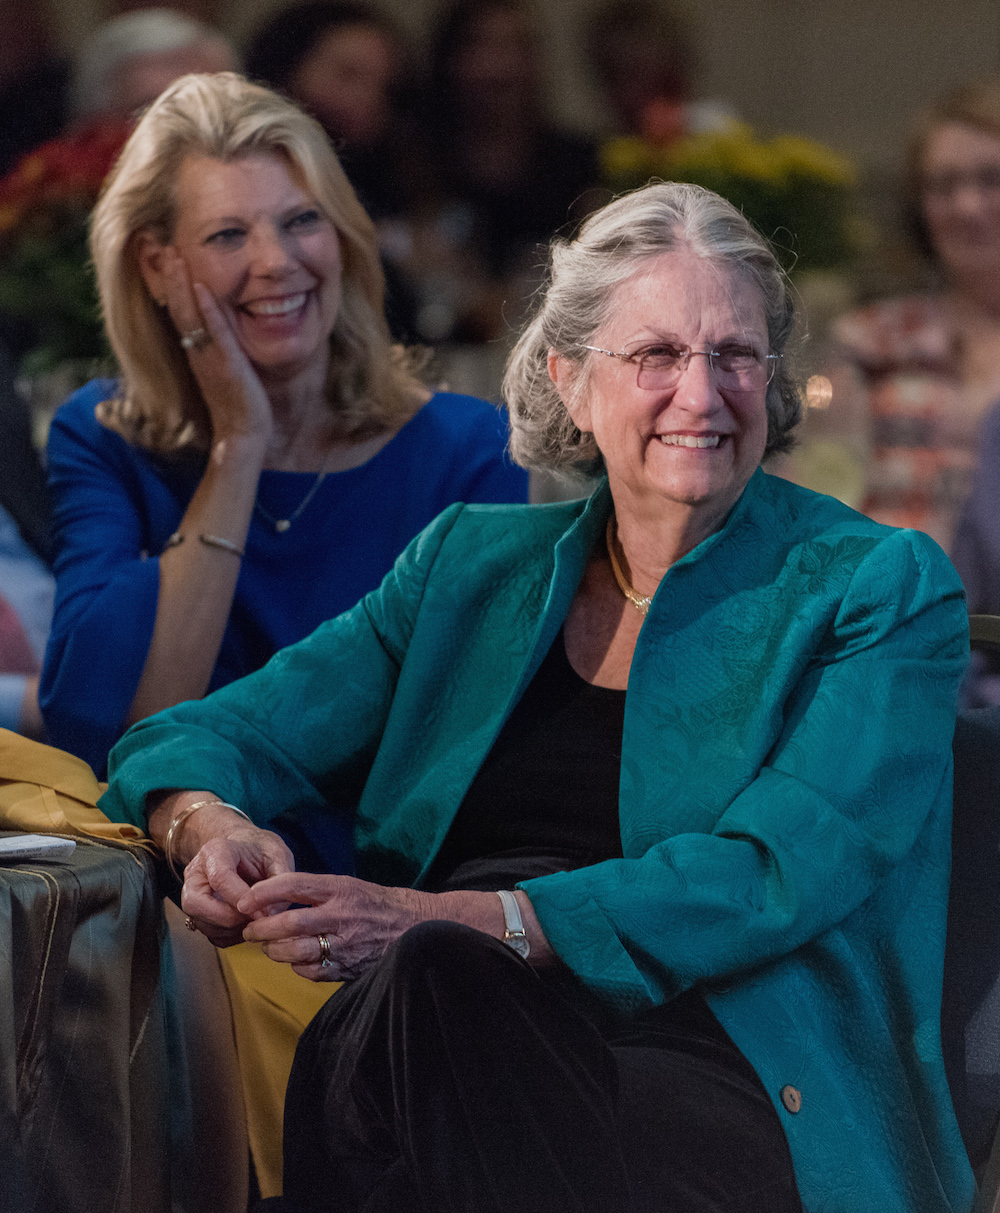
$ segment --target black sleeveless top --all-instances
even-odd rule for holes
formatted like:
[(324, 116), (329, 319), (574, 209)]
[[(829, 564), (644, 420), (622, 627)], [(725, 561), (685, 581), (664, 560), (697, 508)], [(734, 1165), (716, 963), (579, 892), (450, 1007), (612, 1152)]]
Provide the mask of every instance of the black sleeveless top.
[[(625, 692), (591, 685), (574, 671), (566, 655), (562, 630), (508, 719), (468, 791), (423, 886), (430, 891), (511, 889), (520, 881), (622, 857), (618, 806)], [(630, 1017), (589, 990), (568, 968), (555, 966), (539, 971), (573, 1005), (615, 1042), (675, 1047), (679, 1036), (690, 1049), (692, 1040), (706, 1041), (732, 1058), (732, 1065), (759, 1082), (696, 988), (689, 989), (669, 1002)]]
[(566, 655), (562, 629), (500, 733), (467, 792), (423, 887), (433, 892), (457, 889), (493, 890), (512, 887), (519, 881), (622, 856), (618, 807), (625, 692), (592, 685), (574, 671)]

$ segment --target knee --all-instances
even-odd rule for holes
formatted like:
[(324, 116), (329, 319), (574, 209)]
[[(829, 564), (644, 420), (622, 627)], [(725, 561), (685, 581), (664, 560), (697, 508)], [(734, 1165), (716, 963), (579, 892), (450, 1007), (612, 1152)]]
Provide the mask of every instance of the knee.
[(479, 965), (495, 950), (504, 946), (483, 932), (459, 923), (443, 920), (433, 920), (420, 923), (406, 931), (389, 949), (384, 958), (399, 975), (422, 975), (443, 968), (452, 970)]
[(449, 989), (459, 992), (474, 988), (487, 989), (492, 985), (517, 981), (517, 970), (526, 970), (522, 976), (534, 980), (534, 975), (505, 944), (481, 931), (455, 922), (434, 920), (419, 924), (409, 930), (389, 948), (379, 965), (386, 979), (394, 983), (401, 981), (412, 988), (419, 986), (433, 987), (440, 997)]

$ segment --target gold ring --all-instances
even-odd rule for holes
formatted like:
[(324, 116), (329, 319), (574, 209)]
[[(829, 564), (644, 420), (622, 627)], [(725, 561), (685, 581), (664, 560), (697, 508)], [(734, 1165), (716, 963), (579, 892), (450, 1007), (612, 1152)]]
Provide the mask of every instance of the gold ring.
[(206, 328), (198, 328), (182, 334), (180, 341), (182, 348), (188, 351), (192, 350), (199, 351), (211, 344), (212, 339)]
[(325, 934), (321, 934), (317, 936), (320, 948), (320, 963), (321, 967), (326, 968), (332, 965), (330, 944)]
[(187, 929), (193, 932), (197, 932), (198, 928), (191, 916), (187, 915), (185, 918), (184, 922)]

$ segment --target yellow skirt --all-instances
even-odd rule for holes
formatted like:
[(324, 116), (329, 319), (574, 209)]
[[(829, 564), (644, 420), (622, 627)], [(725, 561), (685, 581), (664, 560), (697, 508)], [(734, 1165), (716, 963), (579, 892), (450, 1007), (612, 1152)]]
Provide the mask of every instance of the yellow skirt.
[(282, 1193), (282, 1129), (285, 1092), (298, 1039), (309, 1022), (342, 982), (314, 982), (295, 974), (289, 966), (269, 960), (258, 944), (245, 943), (218, 950), (218, 954), (231, 1002), (240, 1073), (246, 1107), (248, 1138), (262, 1197), (276, 1196)]

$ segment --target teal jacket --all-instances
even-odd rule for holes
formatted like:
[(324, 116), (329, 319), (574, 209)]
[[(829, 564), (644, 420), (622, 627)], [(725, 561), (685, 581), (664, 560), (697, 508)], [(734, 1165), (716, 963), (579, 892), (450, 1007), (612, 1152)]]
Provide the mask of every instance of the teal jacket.
[[(636, 647), (626, 701), (620, 794), (623, 858), (523, 884), (553, 947), (587, 984), (622, 1007), (647, 1008), (697, 984), (772, 1096), (788, 1137), (806, 1210), (815, 1213), (967, 1213), (974, 1185), (951, 1108), (940, 1054), (939, 1018), (950, 842), (951, 744), (957, 688), (969, 650), (962, 590), (951, 564), (925, 534), (882, 527), (839, 504), (757, 471), (722, 529), (672, 566), (658, 589)], [(252, 674), (199, 702), (179, 705), (134, 727), (111, 753), (112, 785), (100, 805), (114, 819), (144, 824), (144, 796), (157, 787), (206, 788), (245, 808), (261, 825), (276, 813), (356, 798), (358, 874), (385, 884), (420, 884), (477, 769), (561, 626), (592, 548), (602, 539), (611, 499), (605, 484), (587, 501), (540, 507), (453, 506), (411, 543), (379, 590)]]

